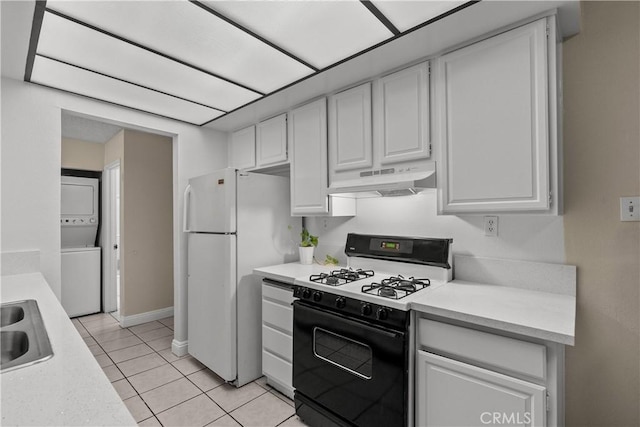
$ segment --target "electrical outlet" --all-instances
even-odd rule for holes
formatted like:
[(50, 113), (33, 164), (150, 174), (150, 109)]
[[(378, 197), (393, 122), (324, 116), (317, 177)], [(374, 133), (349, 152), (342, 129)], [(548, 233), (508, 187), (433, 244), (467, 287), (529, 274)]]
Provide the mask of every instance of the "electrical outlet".
[(498, 235), (498, 217), (496, 216), (485, 216), (484, 219), (484, 235), (486, 236), (493, 237), (497, 237)]
[(640, 197), (620, 197), (620, 221), (640, 221)]

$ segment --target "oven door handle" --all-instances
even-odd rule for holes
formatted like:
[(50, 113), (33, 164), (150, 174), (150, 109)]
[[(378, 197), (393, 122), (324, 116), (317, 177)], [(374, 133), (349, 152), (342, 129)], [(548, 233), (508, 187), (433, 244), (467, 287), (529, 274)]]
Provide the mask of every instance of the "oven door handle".
[[(396, 339), (403, 339), (405, 335), (405, 332), (394, 330), (381, 325), (369, 323), (361, 319), (348, 316), (325, 309), (325, 308), (316, 306), (300, 300), (294, 300), (293, 305), (299, 305), (304, 308), (321, 312), (327, 316), (334, 316), (350, 324), (356, 324), (359, 328), (364, 329), (368, 332), (374, 334), (383, 335), (389, 338)], [(296, 320), (294, 315), (294, 324)]]

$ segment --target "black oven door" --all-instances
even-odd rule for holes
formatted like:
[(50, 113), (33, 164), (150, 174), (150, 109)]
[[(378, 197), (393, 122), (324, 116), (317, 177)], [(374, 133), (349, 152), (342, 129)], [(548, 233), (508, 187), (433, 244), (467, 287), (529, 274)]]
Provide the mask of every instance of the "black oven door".
[(408, 364), (406, 332), (388, 329), (310, 305), (303, 301), (294, 301), (293, 356), (293, 385), (296, 390), (296, 408), (311, 406), (319, 413), (328, 414), (333, 421), (318, 424), (326, 425), (385, 426), (407, 426), (407, 404)]

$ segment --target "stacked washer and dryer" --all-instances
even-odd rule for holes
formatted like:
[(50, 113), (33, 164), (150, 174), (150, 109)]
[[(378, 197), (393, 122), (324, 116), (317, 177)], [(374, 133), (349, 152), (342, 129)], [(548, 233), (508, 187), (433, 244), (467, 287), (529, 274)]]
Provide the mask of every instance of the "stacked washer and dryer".
[(62, 306), (70, 317), (75, 317), (100, 312), (101, 308), (101, 249), (97, 244), (97, 239), (99, 227), (99, 179), (71, 176), (61, 176), (61, 252)]

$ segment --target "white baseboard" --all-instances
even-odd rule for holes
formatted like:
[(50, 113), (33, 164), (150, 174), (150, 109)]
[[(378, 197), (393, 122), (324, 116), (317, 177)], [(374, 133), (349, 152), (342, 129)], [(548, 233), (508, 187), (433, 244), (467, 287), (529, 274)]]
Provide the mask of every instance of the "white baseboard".
[(188, 341), (178, 341), (174, 339), (172, 342), (172, 353), (179, 357), (187, 355), (188, 351)]
[(121, 326), (125, 328), (165, 318), (170, 317), (174, 315), (174, 307), (167, 307), (162, 309), (152, 311), (128, 316), (120, 316), (120, 322)]

